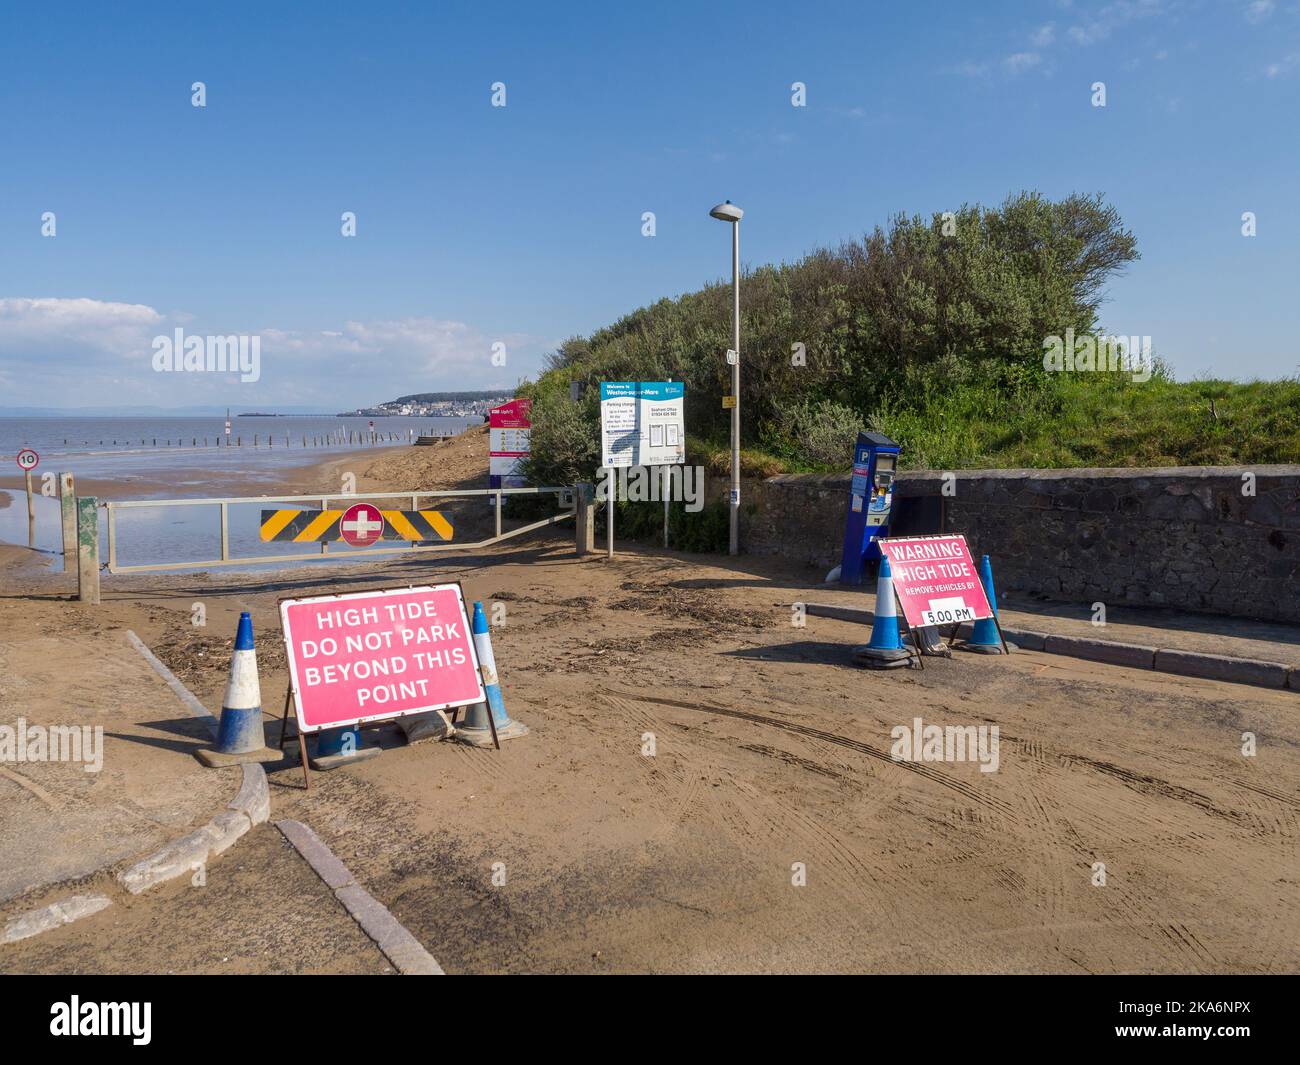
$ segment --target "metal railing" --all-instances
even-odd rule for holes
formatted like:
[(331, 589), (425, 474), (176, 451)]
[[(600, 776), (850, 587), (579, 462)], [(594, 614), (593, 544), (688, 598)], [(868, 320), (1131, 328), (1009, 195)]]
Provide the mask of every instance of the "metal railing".
[[(476, 549), (492, 545), (575, 517), (589, 493), (589, 486), (576, 486), (403, 492), (328, 494), (152, 500), (107, 501), (101, 504), (107, 512), (108, 571), (113, 574), (136, 572), (154, 572), (223, 565), (230, 566), (319, 559), (322, 554), (341, 559), (366, 558), (402, 553)], [(384, 499), (410, 501), (412, 510), (419, 510), (419, 500), (466, 498), (491, 496), (494, 500), (495, 535), (472, 543), (427, 544), (415, 541), (395, 547), (370, 546), (353, 550), (330, 550), (330, 543), (321, 542), (319, 552), (232, 557), (230, 550), (229, 506), (243, 504), (318, 503), (324, 511), (331, 501), (370, 502)], [(218, 507), (220, 527), (220, 558), (184, 562), (122, 565), (117, 562), (117, 514), (123, 510), (162, 507)], [(503, 497), (554, 494), (561, 509), (559, 513), (508, 531), (501, 530)], [(579, 532), (579, 551), (583, 549), (582, 528)]]

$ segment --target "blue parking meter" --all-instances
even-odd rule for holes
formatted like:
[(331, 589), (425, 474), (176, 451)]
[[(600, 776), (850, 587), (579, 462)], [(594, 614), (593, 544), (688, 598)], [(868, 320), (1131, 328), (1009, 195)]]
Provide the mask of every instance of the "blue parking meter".
[(864, 570), (877, 565), (881, 555), (877, 540), (888, 536), (893, 500), (893, 486), (900, 446), (882, 433), (859, 432), (856, 445), (839, 580), (845, 584), (861, 584)]

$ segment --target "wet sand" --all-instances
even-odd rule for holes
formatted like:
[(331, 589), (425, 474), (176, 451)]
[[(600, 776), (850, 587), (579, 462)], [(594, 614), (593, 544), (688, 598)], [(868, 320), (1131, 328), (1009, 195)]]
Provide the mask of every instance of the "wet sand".
[[(156, 498), (171, 495), (190, 498), (230, 495), (262, 496), (277, 493), (297, 494), (325, 490), (335, 490), (335, 470), (371, 463), (379, 454), (411, 450), (407, 444), (361, 449), (314, 462), (288, 466), (270, 473), (261, 471), (252, 479), (247, 470), (229, 470), (199, 465), (170, 468), (149, 476), (132, 473), (112, 478), (96, 477), (76, 479), (77, 494), (106, 499)], [(20, 499), (24, 491), (23, 476), (0, 476), (0, 489), (15, 493), (13, 498)], [(0, 506), (7, 505), (9, 499), (0, 496)], [(39, 472), (35, 480), (36, 491), (40, 491)]]

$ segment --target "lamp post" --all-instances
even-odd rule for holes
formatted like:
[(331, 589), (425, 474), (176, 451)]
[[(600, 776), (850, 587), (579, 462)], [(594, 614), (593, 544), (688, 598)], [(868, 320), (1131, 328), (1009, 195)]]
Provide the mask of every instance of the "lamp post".
[(733, 403), (731, 410), (731, 473), (729, 555), (738, 555), (738, 519), (740, 492), (740, 355), (739, 225), (743, 213), (742, 209), (726, 201), (709, 211), (712, 217), (732, 224), (732, 301), (733, 307), (731, 392)]

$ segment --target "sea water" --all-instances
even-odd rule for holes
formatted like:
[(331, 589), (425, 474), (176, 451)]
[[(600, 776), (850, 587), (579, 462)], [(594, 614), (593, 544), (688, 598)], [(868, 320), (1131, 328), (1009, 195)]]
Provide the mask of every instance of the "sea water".
[[(45, 473), (71, 472), (77, 479), (115, 482), (114, 499), (166, 499), (264, 496), (266, 501), (228, 506), (228, 528), (231, 557), (305, 554), (319, 549), (315, 544), (263, 543), (259, 537), (261, 509), (275, 506), (272, 486), (282, 482), (285, 470), (320, 463), (335, 455), (361, 450), (364, 445), (333, 442), (332, 434), (366, 433), (395, 434), (405, 445), (411, 432), (453, 435), (478, 422), (478, 418), (396, 417), (234, 416), (229, 440), (240, 440), (240, 446), (225, 446), (224, 417), (0, 418), (0, 461), (10, 485), (22, 474), (13, 461), (18, 450), (29, 446), (40, 454), (40, 465), (34, 473), (35, 520), (29, 528), (24, 490), (0, 489), (9, 505), (0, 505), (0, 541), (29, 546), (53, 556), (52, 569), (60, 569), (62, 536), (58, 498), (40, 494)], [(205, 561), (220, 557), (219, 507), (188, 506), (119, 509), (116, 524), (117, 563), (125, 565)], [(106, 517), (101, 509), (101, 562), (108, 561)], [(301, 507), (319, 508), (319, 504), (299, 503)], [(326, 442), (312, 446), (312, 438)]]

